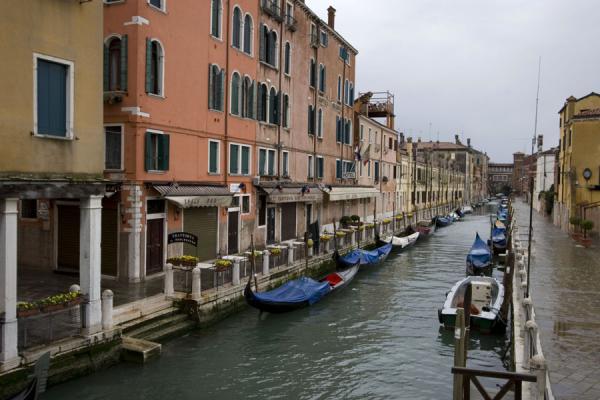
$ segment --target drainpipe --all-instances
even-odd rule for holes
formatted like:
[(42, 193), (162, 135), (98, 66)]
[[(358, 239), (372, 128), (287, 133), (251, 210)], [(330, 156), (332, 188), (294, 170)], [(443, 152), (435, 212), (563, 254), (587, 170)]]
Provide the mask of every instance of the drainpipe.
[[(344, 146), (344, 142), (346, 126), (344, 118), (345, 112), (345, 104), (346, 100), (346, 93), (344, 83), (345, 85), (346, 61), (342, 60), (343, 65), (342, 82), (342, 103), (341, 120), (342, 127), (341, 142), (340, 159), (342, 176), (343, 180), (344, 167), (343, 160), (344, 162), (343, 152)], [(348, 93), (349, 95), (350, 89), (348, 84)], [(367, 107), (367, 116), (368, 114), (368, 105)]]
[(227, 187), (228, 184), (228, 173), (229, 159), (228, 127), (229, 105), (230, 101), (229, 96), (229, 72), (230, 68), (229, 64), (230, 60), (230, 51), (229, 47), (230, 39), (230, 27), (229, 23), (230, 19), (230, 1), (226, 0), (226, 18), (227, 24), (224, 24), (227, 26), (225, 38), (226, 57), (224, 87), (224, 102), (223, 106), (225, 118), (224, 119), (224, 135), (225, 153), (224, 157), (225, 161), (224, 176), (224, 182)]
[[(283, 67), (285, 60), (283, 59), (284, 43), (283, 36), (285, 21), (285, 14), (283, 14), (283, 8), (279, 11), (283, 16), (283, 20), (280, 24), (280, 32), (279, 39), (280, 37), (279, 56), (279, 68), (278, 72), (279, 84), (279, 102), (278, 107), (279, 117), (278, 115), (279, 121), (277, 129), (277, 173), (278, 181), (280, 181), (282, 176), (281, 174), (282, 158), (281, 132), (283, 119), (282, 111), (283, 99), (284, 96), (282, 88), (283, 76)], [(288, 159), (288, 165), (289, 163), (289, 157)]]
[[(317, 138), (318, 131), (317, 123), (318, 111), (317, 107), (318, 99), (319, 68), (317, 67), (319, 66), (318, 55), (319, 44), (317, 41), (317, 45), (314, 47), (315, 71), (315, 85), (314, 89), (313, 110), (314, 121), (313, 126), (314, 129), (313, 134), (313, 160), (312, 164), (313, 170), (312, 179), (313, 183), (317, 183)], [(315, 25), (317, 28), (317, 36), (316, 40), (320, 39), (319, 38), (320, 25), (316, 23), (318, 21), (315, 21)], [(312, 46), (312, 36), (310, 39), (311, 43), (308, 45)]]

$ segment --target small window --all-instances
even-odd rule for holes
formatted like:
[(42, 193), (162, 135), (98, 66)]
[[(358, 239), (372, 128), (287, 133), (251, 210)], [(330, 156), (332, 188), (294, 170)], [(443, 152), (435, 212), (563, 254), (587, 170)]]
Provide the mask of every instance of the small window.
[(169, 168), (169, 135), (167, 134), (152, 132), (146, 132), (145, 147), (145, 171), (167, 171)]
[(221, 38), (221, 27), (222, 7), (221, 0), (211, 0), (211, 35), (216, 38)]
[(263, 194), (262, 194), (258, 196), (257, 206), (258, 220), (258, 225), (261, 226), (265, 226), (266, 224), (266, 218), (267, 200), (267, 196)]
[(342, 164), (341, 160), (336, 160), (336, 179), (342, 179)]
[(67, 138), (71, 136), (72, 122), (70, 117), (73, 103), (71, 93), (72, 83), (72, 63), (64, 62), (36, 57), (36, 83), (36, 105), (34, 127), (34, 132), (39, 135), (44, 135), (56, 137)]
[(146, 46), (146, 93), (161, 96), (163, 95), (164, 62), (164, 54), (162, 46), (157, 40), (147, 39)]
[(326, 67), (322, 64), (320, 64), (319, 69), (319, 91), (323, 93), (325, 92), (326, 88)]
[(318, 110), (317, 117), (317, 137), (322, 138), (323, 136), (323, 111), (320, 107)]
[(152, 199), (147, 201), (147, 214), (155, 214), (164, 213), (166, 208), (165, 205), (165, 200), (161, 199)]
[(275, 165), (276, 151), (273, 149), (259, 149), (259, 176), (275, 176)]
[(337, 87), (337, 101), (341, 102), (342, 90), (342, 77), (340, 76), (338, 76)]
[(320, 36), (320, 43), (322, 47), (327, 47), (328, 45), (328, 34), (326, 31), (322, 30), (321, 29)]
[(284, 94), (283, 98), (282, 119), (282, 125), (285, 129), (290, 127), (290, 112), (289, 95), (285, 94)]
[(233, 12), (232, 23), (232, 47), (239, 49), (241, 49), (242, 45), (242, 13), (239, 7), (235, 7)]
[(166, 9), (166, 0), (148, 0), (148, 3), (152, 6), (162, 11), (165, 11)]
[(105, 170), (122, 170), (122, 151), (123, 145), (122, 126), (105, 126)]
[(316, 86), (316, 64), (314, 59), (312, 59), (310, 60), (309, 71), (309, 83), (311, 87), (315, 88)]
[(37, 200), (35, 199), (22, 199), (21, 202), (21, 210), (20, 208), (21, 214), (21, 218), (26, 219), (37, 219)]
[(244, 214), (249, 214), (250, 212), (250, 195), (241, 195), (241, 213)]
[(282, 174), (284, 177), (288, 177), (289, 175), (289, 152), (285, 151), (283, 151), (282, 154)]
[(324, 158), (321, 156), (317, 156), (317, 177), (318, 179), (322, 179), (324, 176)]
[(289, 42), (286, 42), (284, 52), (284, 73), (289, 75), (290, 74), (291, 66), (291, 46)]
[(208, 105), (209, 109), (217, 111), (223, 111), (224, 89), (225, 69), (220, 69), (218, 65), (213, 64), (209, 66), (209, 98)]
[(219, 155), (220, 142), (213, 140), (209, 140), (209, 161), (208, 172), (212, 174), (219, 174), (219, 159), (220, 153)]
[(250, 14), (246, 14), (244, 20), (244, 39), (243, 50), (246, 54), (250, 55), (252, 54), (253, 40), (253, 22), (252, 18)]

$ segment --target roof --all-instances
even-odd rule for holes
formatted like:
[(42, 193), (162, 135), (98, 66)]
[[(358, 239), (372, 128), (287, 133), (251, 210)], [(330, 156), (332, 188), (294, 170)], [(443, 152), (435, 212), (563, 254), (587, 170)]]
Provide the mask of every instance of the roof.
[(417, 149), (426, 149), (430, 148), (438, 150), (466, 150), (470, 148), (462, 144), (458, 144), (450, 142), (436, 142), (430, 141), (428, 142), (413, 142), (413, 145), (417, 145)]
[(513, 167), (513, 163), (489, 163), (488, 166), (489, 168), (498, 167)]
[(592, 96), (596, 96), (600, 97), (600, 94), (593, 92), (589, 93), (589, 94), (578, 99), (573, 96), (572, 95), (568, 97), (563, 106), (558, 112), (559, 114), (562, 113), (568, 103), (568, 102), (575, 101), (577, 102), (585, 99)]
[(578, 119), (593, 118), (600, 117), (600, 108), (596, 108), (594, 109), (582, 110), (581, 112), (573, 116), (573, 119)]
[(357, 116), (358, 114), (359, 119), (367, 120), (368, 122), (373, 123), (381, 128), (385, 130), (389, 133), (393, 133), (399, 136), (399, 132), (378, 121), (371, 117), (366, 116), (368, 115), (358, 113)]

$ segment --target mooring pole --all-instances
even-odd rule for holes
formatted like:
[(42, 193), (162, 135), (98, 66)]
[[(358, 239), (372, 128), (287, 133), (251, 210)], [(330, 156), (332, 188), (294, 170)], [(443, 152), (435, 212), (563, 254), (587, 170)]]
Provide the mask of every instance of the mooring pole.
[[(465, 317), (463, 308), (457, 308), (456, 314), (454, 340), (455, 345), (454, 360), (454, 367), (466, 367), (465, 350), (464, 352), (465, 344)], [(462, 376), (458, 374), (454, 374), (453, 379), (453, 400), (462, 400), (463, 396), (463, 380)]]

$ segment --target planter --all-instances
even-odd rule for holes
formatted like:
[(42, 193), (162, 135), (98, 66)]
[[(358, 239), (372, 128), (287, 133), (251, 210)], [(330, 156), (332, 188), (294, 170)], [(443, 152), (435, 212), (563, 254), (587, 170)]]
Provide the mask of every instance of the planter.
[(32, 316), (40, 314), (41, 310), (38, 308), (35, 308), (31, 309), (17, 310), (17, 317), (19, 318), (23, 318)]
[(192, 269), (197, 265), (195, 262), (191, 262), (179, 261), (178, 262), (174, 262), (171, 264), (175, 267), (178, 267), (184, 269)]
[(46, 313), (61, 310), (67, 308), (67, 307), (69, 303), (63, 303), (59, 304), (55, 304), (43, 305), (42, 307), (42, 311)]
[(72, 300), (68, 303), (68, 307), (73, 307), (79, 305), (83, 303), (83, 296), (82, 298), (81, 296), (77, 298)]

